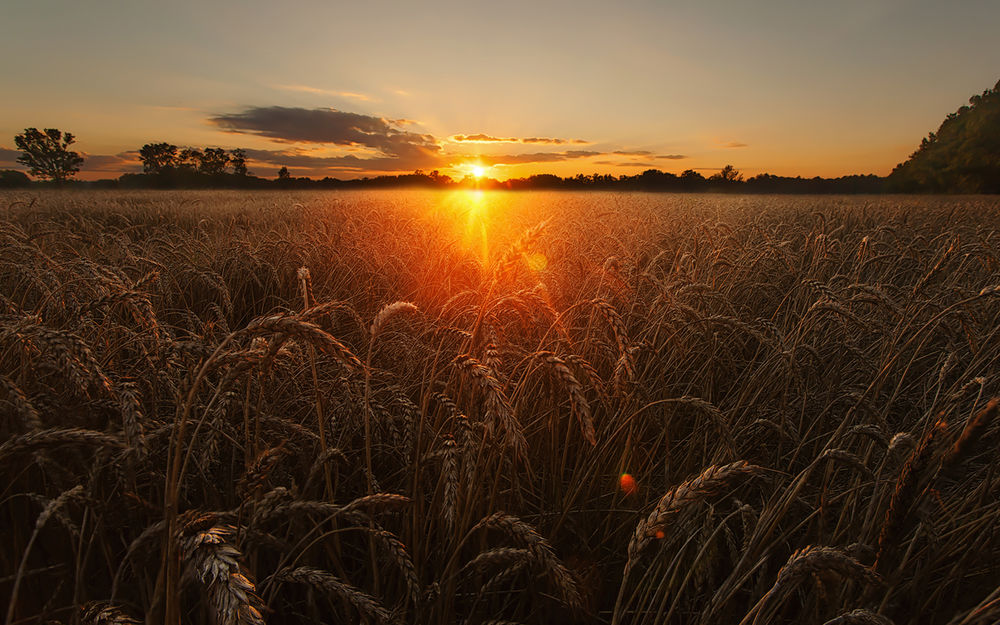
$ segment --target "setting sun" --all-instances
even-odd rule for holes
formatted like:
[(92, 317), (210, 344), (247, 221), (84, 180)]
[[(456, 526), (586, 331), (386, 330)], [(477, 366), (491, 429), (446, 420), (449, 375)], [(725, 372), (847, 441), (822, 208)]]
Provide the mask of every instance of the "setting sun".
[(484, 177), (486, 171), (484, 167), (476, 165), (478, 166), (473, 166), (471, 171), (473, 176), (478, 179)]

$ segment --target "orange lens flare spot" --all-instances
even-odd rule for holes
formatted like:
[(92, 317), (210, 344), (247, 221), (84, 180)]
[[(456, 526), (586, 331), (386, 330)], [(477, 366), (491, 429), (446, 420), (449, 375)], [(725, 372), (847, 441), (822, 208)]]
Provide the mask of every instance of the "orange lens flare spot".
[(637, 492), (637, 483), (634, 477), (627, 473), (623, 473), (620, 478), (620, 488), (626, 495), (631, 496)]
[(545, 255), (540, 253), (532, 253), (534, 254), (527, 255), (525, 260), (528, 266), (531, 270), (536, 272), (545, 270), (547, 267), (547, 259)]

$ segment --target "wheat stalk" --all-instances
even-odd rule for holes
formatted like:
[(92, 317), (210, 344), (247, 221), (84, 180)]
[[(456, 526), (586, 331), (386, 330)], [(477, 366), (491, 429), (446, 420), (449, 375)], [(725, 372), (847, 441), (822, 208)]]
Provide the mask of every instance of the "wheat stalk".
[(382, 623), (388, 623), (393, 621), (389, 611), (373, 597), (346, 583), (330, 573), (313, 567), (303, 567), (293, 568), (289, 567), (277, 572), (271, 579), (278, 582), (288, 582), (308, 585), (320, 591), (340, 597), (355, 607), (362, 615)]

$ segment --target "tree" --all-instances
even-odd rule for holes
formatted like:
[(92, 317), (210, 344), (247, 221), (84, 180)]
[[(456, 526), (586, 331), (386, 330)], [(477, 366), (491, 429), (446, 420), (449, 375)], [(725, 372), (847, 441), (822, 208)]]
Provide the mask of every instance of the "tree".
[(84, 160), (77, 152), (69, 150), (68, 147), (75, 142), (75, 137), (70, 133), (63, 133), (57, 129), (51, 128), (40, 131), (36, 128), (26, 128), (24, 133), (15, 136), (14, 140), (17, 148), (24, 153), (16, 161), (27, 166), (32, 176), (50, 179), (59, 184), (76, 174)]
[(282, 166), (279, 170), (277, 175), (279, 181), (285, 181), (290, 180), (291, 176), (289, 171), (286, 166)]
[(223, 148), (208, 148), (200, 155), (198, 172), (208, 175), (216, 175), (225, 173), (226, 167), (231, 159)]
[(200, 150), (193, 148), (186, 148), (180, 151), (177, 166), (179, 169), (192, 172), (197, 170), (201, 167), (203, 156), (202, 152)]
[(731, 165), (728, 164), (716, 174), (710, 177), (711, 180), (721, 181), (727, 183), (735, 183), (743, 181), (743, 175)]
[(233, 173), (238, 176), (248, 176), (249, 174), (246, 163), (247, 153), (242, 149), (238, 148), (230, 151), (230, 161), (233, 166)]
[(140, 149), (139, 154), (140, 161), (143, 163), (143, 172), (149, 174), (162, 174), (169, 170), (175, 169), (178, 164), (178, 150), (177, 146), (165, 142), (146, 144)]
[(994, 87), (970, 98), (970, 105), (961, 107), (954, 113), (947, 115), (937, 130), (928, 134), (908, 160), (896, 166), (888, 178), (888, 189), (900, 192), (1000, 193), (1000, 81)]

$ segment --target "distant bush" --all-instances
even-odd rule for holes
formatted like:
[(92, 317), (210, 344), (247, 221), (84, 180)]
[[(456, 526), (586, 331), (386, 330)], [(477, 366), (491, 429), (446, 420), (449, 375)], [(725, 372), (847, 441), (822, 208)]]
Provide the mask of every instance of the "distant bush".
[(29, 177), (23, 172), (15, 170), (0, 170), (0, 188), (20, 188), (30, 186), (31, 182)]

